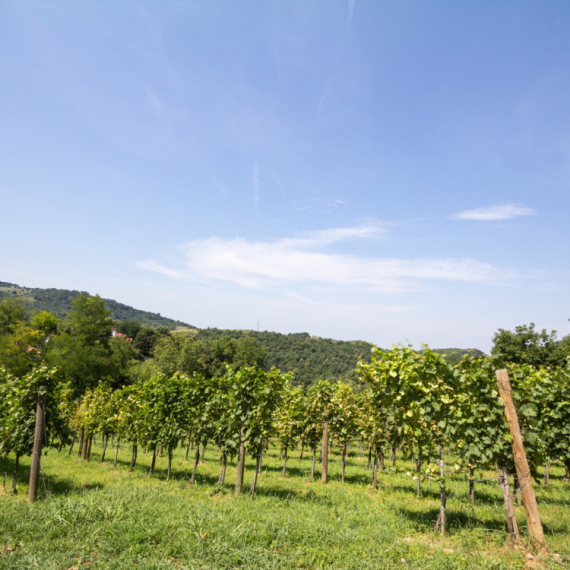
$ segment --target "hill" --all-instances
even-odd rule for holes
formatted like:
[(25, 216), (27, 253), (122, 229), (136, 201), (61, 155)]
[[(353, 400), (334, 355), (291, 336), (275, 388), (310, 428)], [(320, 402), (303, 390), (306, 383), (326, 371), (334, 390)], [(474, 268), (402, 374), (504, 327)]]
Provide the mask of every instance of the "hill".
[(296, 384), (310, 384), (317, 379), (349, 377), (354, 375), (356, 364), (359, 360), (370, 362), (372, 344), (362, 341), (341, 341), (311, 336), (307, 333), (300, 333), (284, 334), (272, 332), (261, 332), (246, 330), (225, 330), (213, 328), (199, 330), (196, 340), (214, 340), (222, 336), (227, 336), (238, 339), (247, 336), (255, 338), (267, 352), (266, 366), (274, 366), (285, 372), (294, 372)]
[[(61, 319), (72, 309), (71, 302), (80, 292), (75, 290), (33, 288), (21, 287), (15, 284), (0, 281), (0, 299), (7, 297), (24, 299), (28, 300), (33, 311), (47, 310)], [(165, 325), (171, 330), (179, 328), (195, 328), (188, 324), (180, 321), (161, 316), (159, 313), (154, 313), (137, 309), (110, 299), (104, 299), (105, 307), (111, 311), (112, 319), (123, 321), (136, 321), (144, 325), (155, 326)]]
[(481, 350), (470, 348), (471, 349), (448, 348), (446, 349), (435, 349), (435, 351), (441, 354), (445, 357), (447, 361), (454, 365), (460, 362), (465, 355), (468, 355), (474, 358), (484, 355), (484, 354)]
[[(370, 362), (373, 344), (365, 341), (341, 341), (312, 336), (307, 333), (282, 334), (273, 332), (260, 332), (248, 330), (224, 330), (213, 328), (199, 330), (196, 340), (214, 340), (223, 336), (239, 339), (245, 336), (256, 338), (261, 346), (267, 351), (267, 365), (276, 367), (285, 372), (293, 372), (295, 376), (295, 383), (310, 384), (318, 379), (339, 378), (356, 380), (355, 368), (358, 361)], [(452, 364), (457, 364), (466, 354), (475, 357), (484, 354), (478, 349), (468, 349), (450, 348), (435, 350), (447, 358)]]
[[(104, 299), (105, 307), (111, 311), (112, 318), (122, 321), (136, 321), (144, 325), (155, 326), (165, 325), (172, 330), (184, 329), (194, 335), (197, 340), (211, 341), (224, 336), (237, 339), (247, 336), (254, 337), (267, 352), (267, 365), (276, 367), (285, 372), (293, 372), (295, 376), (295, 383), (310, 384), (317, 379), (340, 378), (356, 380), (355, 368), (359, 360), (366, 362), (370, 361), (373, 344), (365, 341), (342, 341), (312, 336), (307, 333), (284, 334), (266, 331), (262, 332), (247, 330), (224, 330), (215, 328), (199, 329), (183, 322), (165, 317), (159, 314), (137, 309), (110, 299)], [(30, 288), (0, 281), (0, 298), (9, 297), (27, 299), (34, 311), (47, 310), (59, 317), (64, 317), (71, 309), (71, 302), (80, 292), (75, 290)], [(438, 350), (453, 364), (458, 363), (465, 354), (480, 356), (482, 352), (476, 349), (447, 348)]]

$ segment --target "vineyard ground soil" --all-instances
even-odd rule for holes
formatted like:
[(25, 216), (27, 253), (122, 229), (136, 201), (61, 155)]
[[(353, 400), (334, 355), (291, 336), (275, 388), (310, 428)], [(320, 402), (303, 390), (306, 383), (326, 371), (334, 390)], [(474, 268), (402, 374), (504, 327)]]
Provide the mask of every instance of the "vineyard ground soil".
[[(299, 451), (289, 453), (286, 477), (282, 479), (278, 448), (272, 447), (264, 459), (255, 499), (234, 496), (235, 460), (229, 464), (224, 488), (215, 493), (220, 469), (216, 450), (210, 445), (197, 474), (197, 485), (188, 485), (193, 462), (184, 460), (184, 449), (175, 450), (171, 480), (166, 481), (167, 454), (158, 459), (153, 479), (147, 476), (151, 455), (140, 452), (134, 472), (129, 474), (129, 448), (121, 449), (116, 470), (112, 467), (113, 451), (107, 450), (108, 461), (99, 465), (101, 444), (98, 438), (89, 463), (77, 459), (77, 455), (51, 450), (43, 459), (53, 494), (46, 499), (41, 481), (38, 503), (26, 504), (29, 457), (21, 461), (17, 496), (9, 493), (14, 457), (0, 458), (0, 474), (8, 473), (5, 490), (0, 489), (0, 569), (84, 570), (89, 569), (291, 569), (307, 568), (362, 569), (398, 568), (465, 569), (557, 568), (570, 567), (570, 484), (563, 484), (563, 470), (552, 466), (550, 487), (536, 489), (549, 550), (548, 557), (528, 559), (526, 529), (523, 507), (515, 507), (523, 539), (522, 547), (512, 548), (507, 537), (503, 499), (490, 471), (481, 475), (492, 484), (476, 484), (476, 507), (471, 508), (464, 474), (450, 477), (446, 539), (433, 532), (439, 509), (439, 489), (435, 482), (423, 482), (422, 498), (416, 498), (416, 482), (405, 473), (412, 470), (411, 462), (398, 457), (397, 472), (380, 473), (378, 491), (371, 489), (371, 470), (365, 470), (366, 459), (353, 447), (347, 461), (345, 485), (340, 484), (341, 460), (337, 452), (329, 460), (329, 485), (322, 485), (318, 469), (313, 480), (309, 479), (311, 460), (309, 452), (299, 461)], [(248, 459), (245, 484), (253, 479), (254, 460)]]

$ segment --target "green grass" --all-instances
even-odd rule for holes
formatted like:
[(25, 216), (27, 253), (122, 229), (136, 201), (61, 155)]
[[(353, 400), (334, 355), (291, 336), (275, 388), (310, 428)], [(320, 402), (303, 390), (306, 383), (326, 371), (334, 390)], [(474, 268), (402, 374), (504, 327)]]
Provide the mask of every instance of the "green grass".
[[(266, 569), (326, 568), (343, 569), (398, 568), (463, 569), (564, 568), (570, 559), (570, 485), (563, 484), (561, 468), (553, 467), (549, 489), (536, 488), (550, 553), (545, 559), (527, 561), (524, 545), (526, 529), (523, 507), (516, 508), (524, 546), (513, 549), (506, 534), (506, 519), (499, 487), (480, 484), (476, 487), (476, 505), (472, 509), (467, 496), (467, 482), (462, 474), (449, 478), (448, 537), (442, 538), (432, 530), (439, 510), (439, 490), (434, 482), (424, 482), (422, 498), (415, 497), (415, 482), (406, 474), (412, 463), (399, 457), (398, 472), (381, 473), (377, 492), (370, 487), (371, 472), (364, 469), (366, 462), (354, 447), (347, 468), (347, 483), (340, 484), (340, 459), (337, 453), (330, 460), (331, 481), (327, 486), (309, 479), (311, 457), (298, 460), (299, 450), (289, 458), (287, 478), (280, 478), (281, 464), (275, 447), (265, 456), (256, 498), (234, 497), (235, 463), (229, 464), (225, 487), (216, 493), (219, 471), (217, 451), (210, 445), (204, 463), (199, 466), (196, 486), (187, 485), (192, 462), (184, 462), (184, 449), (176, 450), (171, 481), (165, 481), (166, 458), (158, 459), (154, 478), (146, 477), (151, 456), (140, 453), (135, 472), (128, 474), (129, 450), (121, 450), (116, 470), (111, 466), (113, 452), (109, 450), (109, 461), (99, 465), (100, 442), (96, 445), (90, 463), (50, 449), (44, 464), (52, 491), (48, 498), (42, 493), (34, 506), (26, 503), (29, 460), (22, 461), (17, 494), (0, 493), (0, 569), (181, 569), (261, 568)], [(13, 458), (0, 459), (0, 474), (12, 472)], [(249, 460), (245, 483), (252, 482), (253, 461)]]

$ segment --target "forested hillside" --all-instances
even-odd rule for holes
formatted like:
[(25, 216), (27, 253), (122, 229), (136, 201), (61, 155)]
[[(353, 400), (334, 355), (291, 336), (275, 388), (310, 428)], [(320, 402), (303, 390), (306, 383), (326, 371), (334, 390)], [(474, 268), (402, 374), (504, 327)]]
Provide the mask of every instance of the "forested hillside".
[[(226, 330), (211, 328), (199, 330), (186, 323), (146, 311), (139, 310), (111, 299), (103, 299), (105, 308), (111, 312), (111, 318), (117, 321), (122, 321), (126, 328), (122, 332), (136, 339), (140, 327), (133, 329), (132, 324), (137, 322), (148, 327), (166, 326), (170, 330), (191, 330), (194, 339), (202, 349), (209, 343), (224, 338), (241, 339), (248, 338), (255, 339), (265, 355), (264, 363), (266, 368), (274, 366), (284, 372), (293, 372), (296, 384), (310, 385), (317, 379), (341, 378), (356, 381), (356, 365), (358, 361), (370, 363), (372, 344), (364, 341), (342, 341), (317, 337), (306, 333), (283, 334), (274, 332), (260, 332), (248, 330)], [(71, 302), (79, 295), (80, 291), (59, 289), (28, 288), (0, 281), (0, 298), (10, 298), (28, 301), (30, 312), (46, 310), (61, 319), (72, 310)], [(483, 352), (475, 349), (448, 348), (435, 351), (445, 355), (450, 363), (455, 364), (466, 354), (479, 357)], [(147, 347), (146, 351), (141, 349), (143, 356), (152, 356), (153, 349)], [(142, 339), (134, 345), (140, 348), (145, 343)], [(152, 331), (147, 330), (144, 334), (148, 336)], [(129, 322), (132, 326), (126, 327)]]
[(237, 339), (244, 337), (256, 338), (260, 346), (266, 351), (267, 357), (265, 363), (267, 367), (274, 366), (284, 372), (293, 372), (296, 384), (310, 384), (317, 379), (347, 377), (354, 374), (357, 361), (362, 360), (369, 363), (371, 355), (372, 344), (362, 341), (341, 341), (311, 336), (307, 333), (282, 334), (273, 332), (261, 332), (246, 330), (224, 330), (213, 328), (201, 329), (197, 336), (197, 340), (211, 340), (225, 336)]
[(435, 352), (443, 355), (449, 363), (454, 365), (459, 363), (466, 354), (474, 358), (476, 358), (483, 355), (484, 353), (477, 349), (472, 348), (468, 349), (450, 348), (444, 349), (436, 349)]
[[(74, 290), (33, 288), (21, 287), (17, 285), (0, 281), (0, 299), (7, 297), (29, 300), (31, 310), (35, 311), (46, 310), (61, 318), (71, 311), (71, 302), (81, 292)], [(166, 326), (170, 329), (182, 328), (194, 328), (189, 324), (162, 316), (160, 314), (139, 310), (111, 299), (104, 299), (105, 308), (111, 311), (111, 317), (116, 320), (123, 321), (136, 321), (143, 325), (156, 326)]]
[[(355, 370), (357, 361), (370, 362), (373, 344), (363, 341), (341, 341), (311, 336), (307, 333), (282, 334), (273, 332), (260, 332), (248, 330), (223, 330), (215, 328), (200, 329), (196, 340), (214, 340), (225, 336), (237, 339), (245, 337), (255, 338), (266, 353), (266, 367), (274, 366), (285, 372), (294, 372), (295, 383), (308, 385), (318, 379), (337, 378), (356, 378)], [(466, 355), (477, 357), (484, 353), (477, 349), (448, 348), (435, 351), (444, 355), (451, 364), (456, 364)]]

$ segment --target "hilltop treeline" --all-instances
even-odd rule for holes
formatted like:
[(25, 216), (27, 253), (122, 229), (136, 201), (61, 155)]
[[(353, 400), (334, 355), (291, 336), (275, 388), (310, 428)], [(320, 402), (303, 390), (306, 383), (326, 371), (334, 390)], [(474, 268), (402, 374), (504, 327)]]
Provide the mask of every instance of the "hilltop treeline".
[[(307, 333), (282, 334), (273, 332), (244, 330), (224, 330), (215, 328), (199, 329), (181, 321), (167, 318), (155, 313), (142, 311), (110, 299), (102, 299), (103, 308), (107, 310), (113, 326), (127, 337), (133, 339), (134, 358), (139, 361), (150, 361), (161, 366), (169, 374), (174, 368), (190, 373), (197, 371), (207, 374), (229, 360), (241, 362), (245, 356), (236, 354), (251, 351), (254, 344), (259, 353), (254, 359), (268, 369), (274, 366), (285, 372), (294, 374), (294, 384), (310, 385), (319, 379), (342, 379), (354, 385), (359, 383), (355, 370), (357, 362), (370, 362), (373, 344), (363, 341), (341, 341), (313, 336)], [(80, 295), (89, 296), (85, 292), (57, 289), (28, 288), (0, 281), (0, 299), (11, 299), (25, 306), (25, 311), (30, 315), (46, 310), (63, 323), (68, 320), (73, 311), (73, 303)], [(452, 364), (458, 363), (465, 354), (476, 357), (482, 355), (481, 350), (450, 348), (436, 350)], [(155, 357), (154, 347), (161, 338), (161, 346)]]
[[(64, 318), (72, 309), (72, 301), (80, 294), (88, 295), (88, 293), (75, 290), (48, 288), (26, 288), (18, 285), (0, 281), (0, 300), (4, 298), (21, 299), (28, 304), (31, 311), (39, 311), (44, 310), (54, 314), (57, 318)], [(176, 328), (194, 328), (189, 324), (162, 316), (158, 313), (139, 310), (111, 299), (103, 299), (104, 307), (109, 310), (112, 318), (119, 321), (136, 321), (143, 325), (155, 326), (165, 326), (172, 330)]]
[(273, 332), (242, 331), (238, 330), (224, 330), (213, 328), (201, 329), (195, 339), (209, 341), (225, 337), (236, 339), (254, 339), (266, 354), (265, 363), (266, 367), (270, 368), (274, 366), (284, 372), (293, 373), (295, 384), (309, 385), (318, 379), (342, 378), (356, 380), (355, 372), (358, 361), (370, 362), (373, 344), (362, 341), (340, 341), (311, 336), (307, 333), (282, 334)]
[(23, 377), (41, 365), (57, 369), (59, 376), (69, 385), (75, 397), (103, 383), (114, 389), (139, 382), (161, 373), (170, 375), (180, 372), (190, 375), (197, 373), (209, 378), (224, 372), (228, 366), (233, 370), (245, 365), (264, 366), (265, 353), (254, 339), (234, 339), (223, 337), (208, 341), (194, 339), (191, 335), (172, 333), (167, 326), (153, 327), (142, 325), (136, 321), (116, 321), (105, 307), (103, 299), (80, 293), (71, 301), (72, 309), (62, 320), (49, 311), (30, 312), (29, 304), (18, 298), (11, 297), (0, 300), (0, 367), (15, 377)]

